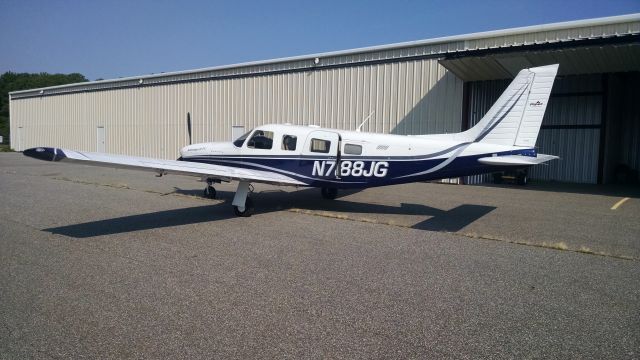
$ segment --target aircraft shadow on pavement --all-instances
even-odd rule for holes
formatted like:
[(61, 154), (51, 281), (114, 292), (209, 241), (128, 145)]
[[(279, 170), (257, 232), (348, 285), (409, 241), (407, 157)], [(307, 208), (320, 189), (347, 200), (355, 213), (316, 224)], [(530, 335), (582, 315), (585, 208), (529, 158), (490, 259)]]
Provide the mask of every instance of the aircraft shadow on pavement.
[[(410, 204), (404, 203), (399, 206), (394, 206), (356, 202), (339, 199), (358, 191), (341, 191), (338, 200), (326, 200), (321, 198), (318, 189), (306, 189), (292, 192), (278, 191), (264, 191), (253, 195), (256, 206), (256, 214), (266, 213), (293, 208), (298, 208), (306, 210), (331, 211), (348, 213), (428, 216), (429, 218), (412, 226), (412, 228), (431, 231), (444, 231), (453, 232), (458, 231), (495, 209), (491, 206), (464, 204), (449, 210), (443, 210), (419, 204)], [(44, 229), (44, 231), (76, 238), (85, 238), (192, 224), (235, 218), (230, 205), (234, 192), (218, 191), (218, 199), (224, 201), (214, 204), (133, 215)], [(202, 190), (182, 190), (176, 189), (176, 193), (192, 195), (201, 194)]]

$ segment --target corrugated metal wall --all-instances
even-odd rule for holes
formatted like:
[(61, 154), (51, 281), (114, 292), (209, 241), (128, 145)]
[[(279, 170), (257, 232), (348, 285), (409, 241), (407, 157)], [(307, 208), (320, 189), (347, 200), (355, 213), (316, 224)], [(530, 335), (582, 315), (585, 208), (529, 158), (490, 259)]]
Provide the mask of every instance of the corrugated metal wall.
[[(53, 146), (92, 151), (96, 150), (96, 127), (104, 126), (106, 134), (106, 152), (173, 159), (177, 157), (179, 148), (187, 143), (186, 124), (187, 111), (191, 113), (193, 128), (193, 142), (230, 141), (232, 125), (243, 125), (248, 129), (268, 123), (316, 124), (327, 128), (354, 129), (372, 112), (376, 112), (362, 130), (375, 132), (405, 134), (422, 134), (460, 131), (463, 82), (438, 64), (436, 58), (410, 61), (227, 79), (148, 86), (15, 99), (11, 101), (11, 125), (12, 143), (17, 145), (16, 150), (37, 146)], [(22, 127), (21, 131), (23, 142), (17, 141), (18, 127)]]
[[(598, 183), (598, 163), (602, 109), (602, 75), (591, 75), (569, 76), (556, 79), (537, 142), (538, 152), (560, 156), (559, 160), (552, 161), (545, 165), (532, 167), (529, 171), (530, 178), (535, 179), (582, 183)], [(469, 84), (469, 103), (471, 126), (479, 121), (508, 85), (509, 80), (473, 82)], [(491, 181), (490, 175), (479, 175), (466, 178), (464, 182), (472, 184)]]

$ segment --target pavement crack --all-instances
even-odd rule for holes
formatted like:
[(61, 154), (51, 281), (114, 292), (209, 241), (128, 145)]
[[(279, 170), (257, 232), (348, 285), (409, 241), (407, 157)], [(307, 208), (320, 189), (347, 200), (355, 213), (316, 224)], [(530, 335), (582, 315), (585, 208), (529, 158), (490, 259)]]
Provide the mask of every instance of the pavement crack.
[[(506, 243), (525, 246), (541, 248), (560, 251), (564, 251), (583, 254), (630, 261), (640, 261), (640, 258), (618, 254), (614, 254), (593, 250), (584, 246), (577, 248), (572, 248), (563, 242), (559, 242), (549, 243), (545, 242), (539, 243), (517, 240), (511, 240), (485, 235), (480, 235), (473, 233), (454, 232), (442, 231), (434, 231), (436, 232), (452, 234), (471, 239), (493, 241)], [(392, 221), (388, 221), (365, 218), (360, 218), (345, 214), (341, 214), (325, 211), (317, 211), (293, 208), (287, 211), (302, 214), (344, 220), (405, 228), (410, 229), (415, 229), (412, 225), (397, 223)]]

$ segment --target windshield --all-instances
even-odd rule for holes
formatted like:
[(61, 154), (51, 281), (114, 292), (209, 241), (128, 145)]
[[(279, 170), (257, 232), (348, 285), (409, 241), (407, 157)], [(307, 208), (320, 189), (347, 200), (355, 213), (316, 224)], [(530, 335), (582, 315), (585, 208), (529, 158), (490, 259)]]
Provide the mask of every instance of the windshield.
[(244, 134), (234, 141), (233, 142), (234, 146), (238, 147), (242, 147), (243, 144), (245, 140), (246, 140), (253, 130), (253, 129)]

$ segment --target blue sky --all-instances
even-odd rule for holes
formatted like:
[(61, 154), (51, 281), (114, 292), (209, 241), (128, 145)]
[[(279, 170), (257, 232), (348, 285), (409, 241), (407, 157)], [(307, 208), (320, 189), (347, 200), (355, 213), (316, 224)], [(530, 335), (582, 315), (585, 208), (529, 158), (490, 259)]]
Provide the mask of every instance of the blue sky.
[(80, 72), (92, 80), (182, 70), (369, 46), (514, 27), (640, 12), (640, 0), (501, 1), (234, 1), (164, 1), (160, 0), (64, 1), (0, 0), (0, 71), (65, 73)]

